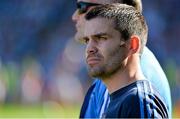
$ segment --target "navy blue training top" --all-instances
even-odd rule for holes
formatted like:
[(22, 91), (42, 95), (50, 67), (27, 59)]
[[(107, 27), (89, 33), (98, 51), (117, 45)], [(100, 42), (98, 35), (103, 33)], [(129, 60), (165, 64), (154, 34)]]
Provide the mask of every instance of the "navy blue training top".
[[(163, 99), (168, 109), (169, 114), (168, 114), (170, 119), (171, 117), (171, 112), (172, 108), (171, 103), (171, 98), (169, 84), (167, 78), (155, 56), (153, 54), (146, 46), (143, 51), (143, 53), (141, 57), (141, 66), (143, 73), (147, 79), (147, 80), (151, 82), (151, 83), (157, 90)], [(107, 107), (109, 103), (110, 98), (108, 94), (106, 87), (102, 81), (103, 80), (100, 80), (96, 79), (86, 95), (81, 109), (80, 118), (101, 118), (105, 110), (106, 112)]]
[(159, 95), (156, 91), (147, 80), (139, 80), (135, 82), (118, 90), (114, 92), (110, 95), (110, 102), (108, 108), (104, 114), (103, 113), (103, 117), (110, 118), (155, 118), (153, 117), (162, 118), (168, 118), (167, 108)]

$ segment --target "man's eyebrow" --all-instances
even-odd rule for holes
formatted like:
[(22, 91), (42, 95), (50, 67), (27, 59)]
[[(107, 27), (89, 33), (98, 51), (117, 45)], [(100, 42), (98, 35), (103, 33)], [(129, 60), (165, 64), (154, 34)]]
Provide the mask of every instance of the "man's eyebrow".
[(88, 36), (85, 36), (80, 39), (88, 39)]
[(99, 33), (92, 36), (96, 37), (103, 36), (108, 36), (108, 34), (106, 33)]

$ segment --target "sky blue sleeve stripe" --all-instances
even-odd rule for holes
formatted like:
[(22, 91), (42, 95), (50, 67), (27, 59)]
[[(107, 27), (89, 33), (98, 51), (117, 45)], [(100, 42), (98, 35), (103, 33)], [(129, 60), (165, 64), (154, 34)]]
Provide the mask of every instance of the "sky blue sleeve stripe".
[(99, 116), (101, 119), (104, 112), (107, 105), (108, 100), (109, 96), (107, 88), (104, 94), (104, 101), (102, 107), (100, 111), (100, 116)]
[(108, 95), (107, 99), (104, 111), (106, 111), (108, 107), (110, 102), (110, 97), (108, 92), (108, 94), (107, 97)]

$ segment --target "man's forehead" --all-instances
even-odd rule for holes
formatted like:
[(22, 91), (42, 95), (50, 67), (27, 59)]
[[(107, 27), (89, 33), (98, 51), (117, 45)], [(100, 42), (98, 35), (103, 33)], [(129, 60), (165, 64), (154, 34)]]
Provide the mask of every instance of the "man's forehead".
[(85, 34), (83, 35), (88, 36), (95, 35), (101, 33), (111, 33), (114, 28), (114, 25), (113, 20), (102, 18), (96, 18), (86, 21), (85, 26), (85, 32), (84, 30)]
[(79, 3), (80, 1), (93, 3), (106, 4), (111, 3), (111, 0), (78, 0)]

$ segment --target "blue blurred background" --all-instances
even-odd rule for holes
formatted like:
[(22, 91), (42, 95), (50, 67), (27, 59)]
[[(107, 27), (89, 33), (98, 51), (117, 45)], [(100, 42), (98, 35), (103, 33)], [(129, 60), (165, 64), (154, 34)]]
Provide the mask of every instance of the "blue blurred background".
[[(84, 47), (74, 41), (73, 37), (75, 33), (75, 29), (74, 24), (71, 19), (71, 16), (75, 10), (76, 6), (76, 0), (0, 0), (0, 117), (14, 117), (23, 116), (27, 117), (32, 115), (41, 117), (41, 115), (45, 116), (54, 117), (52, 116), (63, 117), (69, 115), (69, 117), (78, 117), (79, 109), (88, 88), (92, 81), (87, 74), (84, 59)], [(169, 80), (171, 91), (173, 107), (173, 117), (180, 117), (180, 53), (180, 46), (179, 48), (180, 40), (180, 17), (179, 13), (180, 9), (180, 0), (143, 0), (143, 13), (146, 17), (149, 28), (149, 36), (147, 45), (153, 52), (158, 59), (166, 74)], [(28, 107), (34, 107), (28, 111), (27, 111)], [(36, 111), (31, 113), (30, 110), (34, 110)], [(15, 109), (17, 113), (14, 112)]]

